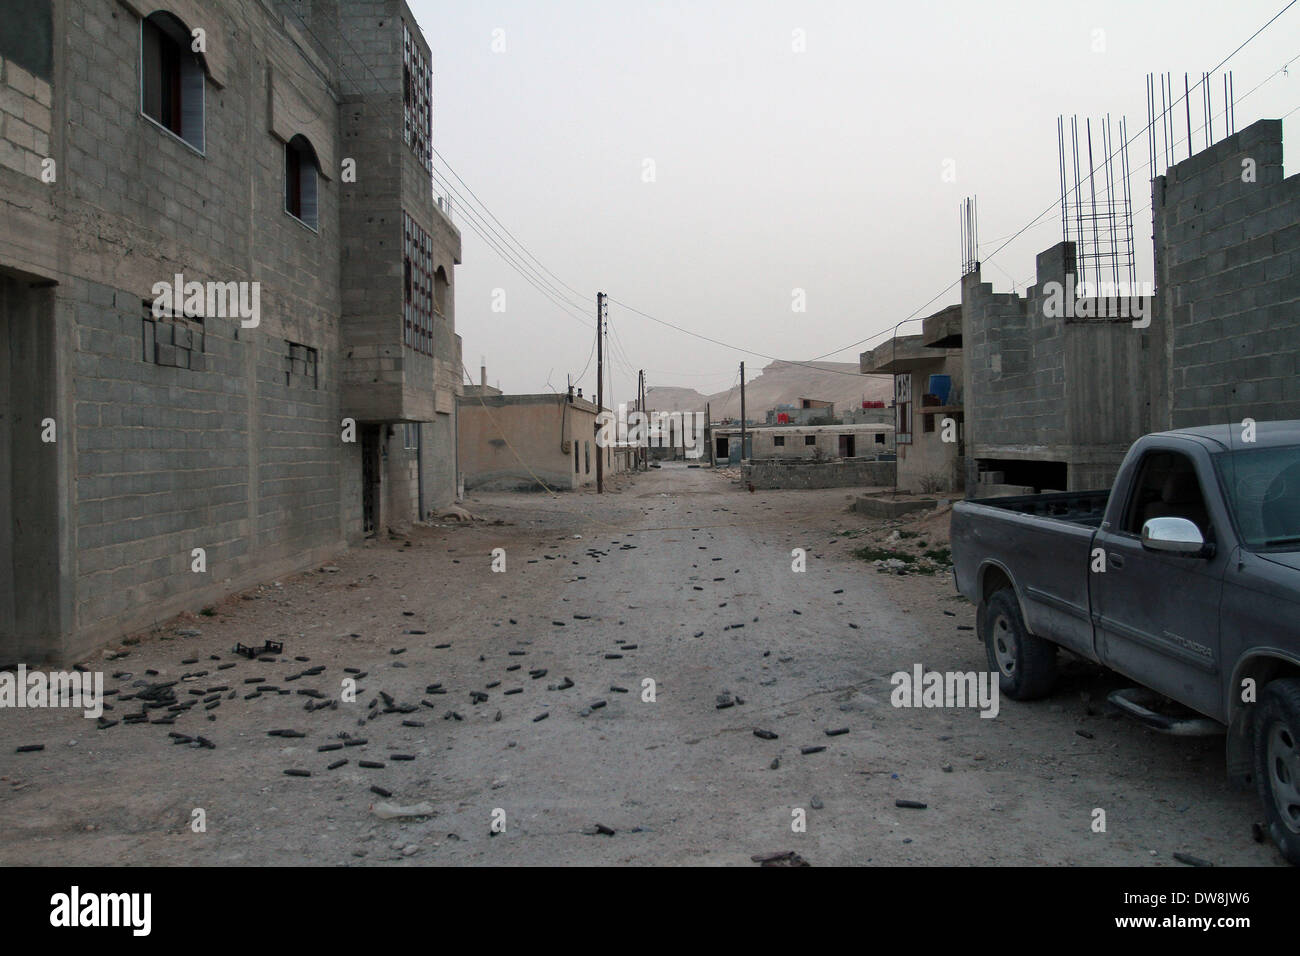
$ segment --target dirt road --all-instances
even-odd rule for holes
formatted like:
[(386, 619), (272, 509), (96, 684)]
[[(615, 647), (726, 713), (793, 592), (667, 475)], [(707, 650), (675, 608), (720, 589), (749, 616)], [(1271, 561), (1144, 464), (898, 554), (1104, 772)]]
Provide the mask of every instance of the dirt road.
[[(1035, 705), (1004, 701), (992, 720), (973, 709), (895, 709), (889, 701), (895, 671), (985, 671), (971, 607), (954, 594), (949, 576), (883, 574), (852, 555), (855, 531), (879, 526), (846, 510), (848, 491), (749, 492), (708, 470), (670, 466), (621, 481), (611, 494), (486, 494), (465, 503), (485, 523), (420, 529), (341, 554), (333, 566), (262, 587), (117, 649), (127, 656), (90, 662), (122, 696), (168, 680), (178, 701), (197, 699), (169, 724), (120, 722), (106, 729), (68, 710), (0, 710), (0, 863), (265, 864), (750, 864), (751, 855), (792, 849), (813, 864), (1172, 864), (1175, 850), (1222, 864), (1278, 865), (1277, 853), (1250, 840), (1255, 800), (1226, 788), (1220, 742), (1167, 739), (1107, 714), (1102, 701), (1115, 680), (1086, 665), (1067, 667), (1057, 695)], [(393, 804), (431, 803), (433, 817), (378, 820), (373, 786), (391, 792)], [(285, 644), (272, 662), (245, 660), (230, 649), (271, 639)], [(362, 673), (355, 703), (339, 699), (349, 668)], [(138, 697), (104, 713), (112, 721), (142, 708)], [(211, 740), (215, 748), (173, 742), (172, 733)], [(791, 571), (794, 548), (807, 549), (807, 571)], [(504, 548), (505, 572), (491, 571), (495, 548)], [(1105, 811), (1105, 832), (1093, 832), (1097, 808)], [(924, 802), (926, 809), (898, 808), (897, 799)], [(807, 831), (791, 830), (801, 810)]]

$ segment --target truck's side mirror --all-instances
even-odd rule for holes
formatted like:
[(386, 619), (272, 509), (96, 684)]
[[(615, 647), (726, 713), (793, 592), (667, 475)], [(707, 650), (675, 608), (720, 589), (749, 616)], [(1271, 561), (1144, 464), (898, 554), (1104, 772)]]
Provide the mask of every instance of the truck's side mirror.
[(1158, 517), (1147, 520), (1143, 525), (1141, 532), (1141, 542), (1144, 549), (1166, 553), (1181, 554), (1187, 556), (1199, 556), (1206, 553), (1206, 546), (1203, 536), (1195, 523), (1187, 519), (1178, 517)]

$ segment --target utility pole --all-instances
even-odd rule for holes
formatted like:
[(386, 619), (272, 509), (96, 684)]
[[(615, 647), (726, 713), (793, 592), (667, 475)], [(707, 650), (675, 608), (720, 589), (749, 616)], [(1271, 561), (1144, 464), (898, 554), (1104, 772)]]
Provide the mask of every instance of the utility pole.
[[(597, 413), (598, 417), (603, 407), (603, 329), (605, 322), (605, 294), (601, 291), (597, 296), (597, 323), (596, 328), (597, 364)], [(597, 493), (603, 493), (603, 451), (598, 445), (596, 459)]]
[(742, 360), (740, 367), (741, 427), (742, 437), (740, 461), (743, 467), (747, 437), (746, 418), (745, 385), (745, 364)]
[[(641, 417), (641, 425), (640, 432), (643, 443), (646, 438), (648, 426), (646, 422), (644, 390), (644, 370), (638, 370), (638, 393), (637, 407)], [(635, 454), (638, 468), (643, 464), (643, 452), (644, 444), (637, 446)]]
[(704, 440), (708, 443), (710, 467), (716, 467), (715, 452), (715, 444), (713, 440), (710, 426), (711, 418), (711, 405), (706, 402), (706, 418), (704, 428)]

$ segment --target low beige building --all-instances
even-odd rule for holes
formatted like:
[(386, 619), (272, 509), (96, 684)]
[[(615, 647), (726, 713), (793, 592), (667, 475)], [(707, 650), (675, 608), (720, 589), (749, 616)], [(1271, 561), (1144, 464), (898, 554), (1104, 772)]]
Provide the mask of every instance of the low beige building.
[[(817, 459), (872, 458), (893, 453), (893, 427), (887, 424), (861, 423), (860, 424), (752, 426), (747, 428), (748, 459)], [(740, 459), (741, 430), (738, 425), (712, 429), (716, 460), (721, 464)]]
[[(860, 370), (865, 374), (888, 373), (894, 375), (894, 413), (898, 488), (914, 492), (958, 491), (964, 487), (965, 471), (961, 305), (953, 305), (924, 319), (921, 334), (894, 338), (860, 355)], [(947, 394), (936, 394), (931, 389), (940, 388), (946, 375)]]
[(584, 399), (544, 393), (516, 395), (471, 394), (459, 399), (457, 442), (461, 475), (466, 490), (570, 490), (596, 483), (597, 455), (605, 455), (604, 472), (606, 477), (627, 470), (631, 457), (630, 448), (597, 446), (597, 405)]

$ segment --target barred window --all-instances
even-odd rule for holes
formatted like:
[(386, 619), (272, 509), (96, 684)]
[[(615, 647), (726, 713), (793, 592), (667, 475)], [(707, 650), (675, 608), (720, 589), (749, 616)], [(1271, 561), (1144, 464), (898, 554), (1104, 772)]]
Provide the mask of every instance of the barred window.
[(410, 146), (426, 169), (432, 172), (431, 123), (431, 67), (407, 25), (403, 21), (403, 59), (404, 141)]
[(405, 344), (423, 354), (433, 355), (434, 280), (432, 266), (432, 243), (430, 237), (408, 214), (404, 212), (404, 335)]

